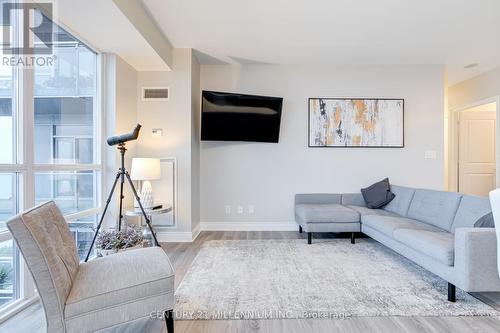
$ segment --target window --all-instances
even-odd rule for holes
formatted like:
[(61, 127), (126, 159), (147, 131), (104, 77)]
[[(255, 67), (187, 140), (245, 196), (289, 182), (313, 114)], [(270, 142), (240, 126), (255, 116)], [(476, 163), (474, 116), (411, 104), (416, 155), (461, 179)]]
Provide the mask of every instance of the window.
[(19, 298), (19, 285), (18, 281), (19, 274), (15, 273), (19, 271), (19, 260), (18, 251), (15, 251), (13, 239), (1, 242), (0, 243), (0, 308)]
[(52, 200), (56, 202), (64, 215), (68, 215), (93, 209), (97, 206), (97, 198), (98, 178), (96, 172), (89, 170), (84, 171), (73, 171), (51, 172), (45, 172), (35, 173), (35, 205)]
[[(6, 220), (23, 210), (50, 200), (55, 201), (67, 219), (71, 231), (76, 241), (80, 258), (84, 257), (92, 239), (100, 208), (101, 171), (100, 142), (101, 115), (98, 100), (98, 54), (57, 24), (53, 23), (53, 53), (56, 58), (52, 65), (25, 67), (0, 65), (0, 141), (2, 145), (0, 152), (0, 312), (14, 302), (34, 295), (34, 288), (23, 281), (22, 277), (28, 273), (5, 225)], [(15, 35), (19, 27), (13, 26)]]

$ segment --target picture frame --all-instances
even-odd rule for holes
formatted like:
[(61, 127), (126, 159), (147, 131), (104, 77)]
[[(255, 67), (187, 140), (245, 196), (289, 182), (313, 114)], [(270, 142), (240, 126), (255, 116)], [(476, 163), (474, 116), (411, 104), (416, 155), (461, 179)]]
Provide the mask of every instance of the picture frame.
[(308, 148), (405, 148), (404, 117), (405, 100), (401, 98), (340, 98), (310, 97), (308, 101)]

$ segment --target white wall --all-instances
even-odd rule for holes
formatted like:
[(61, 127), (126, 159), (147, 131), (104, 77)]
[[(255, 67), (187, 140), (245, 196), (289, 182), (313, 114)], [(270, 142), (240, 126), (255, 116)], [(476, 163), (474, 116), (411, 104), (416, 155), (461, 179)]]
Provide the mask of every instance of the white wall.
[[(107, 137), (127, 133), (131, 131), (137, 123), (137, 89), (138, 75), (137, 71), (117, 55), (111, 54), (105, 54), (104, 59), (105, 80), (104, 89), (105, 124), (106, 128), (103, 146), (105, 150), (106, 168), (103, 175), (105, 178), (104, 200), (106, 200), (108, 194), (116, 177), (115, 176), (121, 163), (120, 159), (120, 155), (115, 146), (109, 147), (105, 141)], [(112, 226), (116, 223), (118, 214), (119, 190), (119, 183), (107, 213), (106, 226)], [(128, 142), (125, 162), (127, 170), (130, 170), (132, 158), (136, 155), (136, 142)], [(128, 184), (124, 185), (125, 192), (124, 207), (128, 208), (133, 205), (133, 196)]]
[(450, 158), (447, 167), (448, 185), (450, 190), (456, 190), (457, 187), (458, 169), (457, 165), (458, 155), (457, 147), (455, 143), (458, 136), (458, 129), (453, 128), (453, 119), (457, 119), (455, 113), (462, 109), (481, 102), (495, 102), (499, 101), (500, 91), (500, 67), (497, 68), (470, 79), (448, 87), (448, 116), (447, 120), (448, 132), (448, 145), (445, 146)]
[[(201, 222), (293, 222), (293, 197), (296, 192), (357, 192), (360, 188), (386, 177), (394, 184), (440, 189), (444, 187), (443, 147), (444, 135), (444, 68), (439, 66), (343, 67), (247, 65), (240, 66), (212, 65), (201, 67), (201, 89), (279, 96), (284, 98), (280, 144), (242, 143), (201, 143)], [(405, 149), (383, 149), (307, 148), (308, 97), (370, 97), (405, 98)], [(424, 150), (436, 150), (437, 160), (424, 160)], [(245, 213), (240, 215), (236, 211), (237, 204), (245, 207)], [(248, 214), (248, 205), (255, 205), (255, 214)], [(225, 213), (225, 205), (232, 205), (231, 215)]]
[(448, 89), (449, 101), (449, 105), (450, 109), (465, 107), (471, 104), (482, 100), (500, 95), (500, 67), (480, 75), (452, 86)]
[(195, 230), (198, 228), (200, 221), (200, 109), (201, 105), (200, 82), (200, 66), (195, 56), (192, 56), (191, 77), (191, 102), (192, 100), (191, 111), (192, 114), (191, 119), (191, 164), (192, 170), (191, 174), (192, 178), (191, 181), (192, 217), (192, 229)]
[[(192, 108), (193, 102), (191, 93), (192, 89), (192, 67), (193, 57), (191, 49), (174, 49), (173, 60), (173, 70), (160, 72), (138, 72), (138, 83), (135, 94), (139, 94), (143, 87), (170, 87), (170, 101), (164, 101), (137, 101), (138, 121), (143, 127), (141, 136), (138, 142), (138, 157), (155, 157), (159, 158), (170, 157), (177, 157), (177, 228), (172, 232), (191, 232), (192, 210), (192, 198), (196, 198), (196, 194), (193, 194), (192, 175), (193, 126), (192, 119)], [(154, 137), (150, 134), (153, 128), (163, 128), (163, 137)]]

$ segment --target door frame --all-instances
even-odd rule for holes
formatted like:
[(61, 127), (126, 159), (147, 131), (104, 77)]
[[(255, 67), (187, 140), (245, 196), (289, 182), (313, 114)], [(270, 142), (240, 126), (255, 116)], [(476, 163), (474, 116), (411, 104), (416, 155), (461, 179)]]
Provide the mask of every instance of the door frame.
[(448, 175), (448, 191), (458, 192), (459, 176), (459, 160), (458, 156), (459, 142), (459, 116), (461, 111), (467, 110), (485, 104), (496, 103), (496, 131), (495, 135), (496, 139), (495, 151), (496, 159), (495, 157), (496, 181), (496, 188), (500, 187), (500, 95), (476, 101), (467, 105), (450, 109), (449, 117), (449, 152)]

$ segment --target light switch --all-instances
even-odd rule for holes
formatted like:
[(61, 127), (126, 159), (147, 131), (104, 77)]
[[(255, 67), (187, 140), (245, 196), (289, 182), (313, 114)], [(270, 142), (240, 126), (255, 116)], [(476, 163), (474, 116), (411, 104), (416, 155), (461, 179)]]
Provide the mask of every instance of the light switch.
[(162, 137), (163, 135), (163, 130), (160, 128), (156, 128), (152, 129), (152, 136), (155, 137)]
[(437, 152), (434, 150), (426, 150), (424, 154), (424, 158), (427, 159), (436, 159), (437, 157)]

